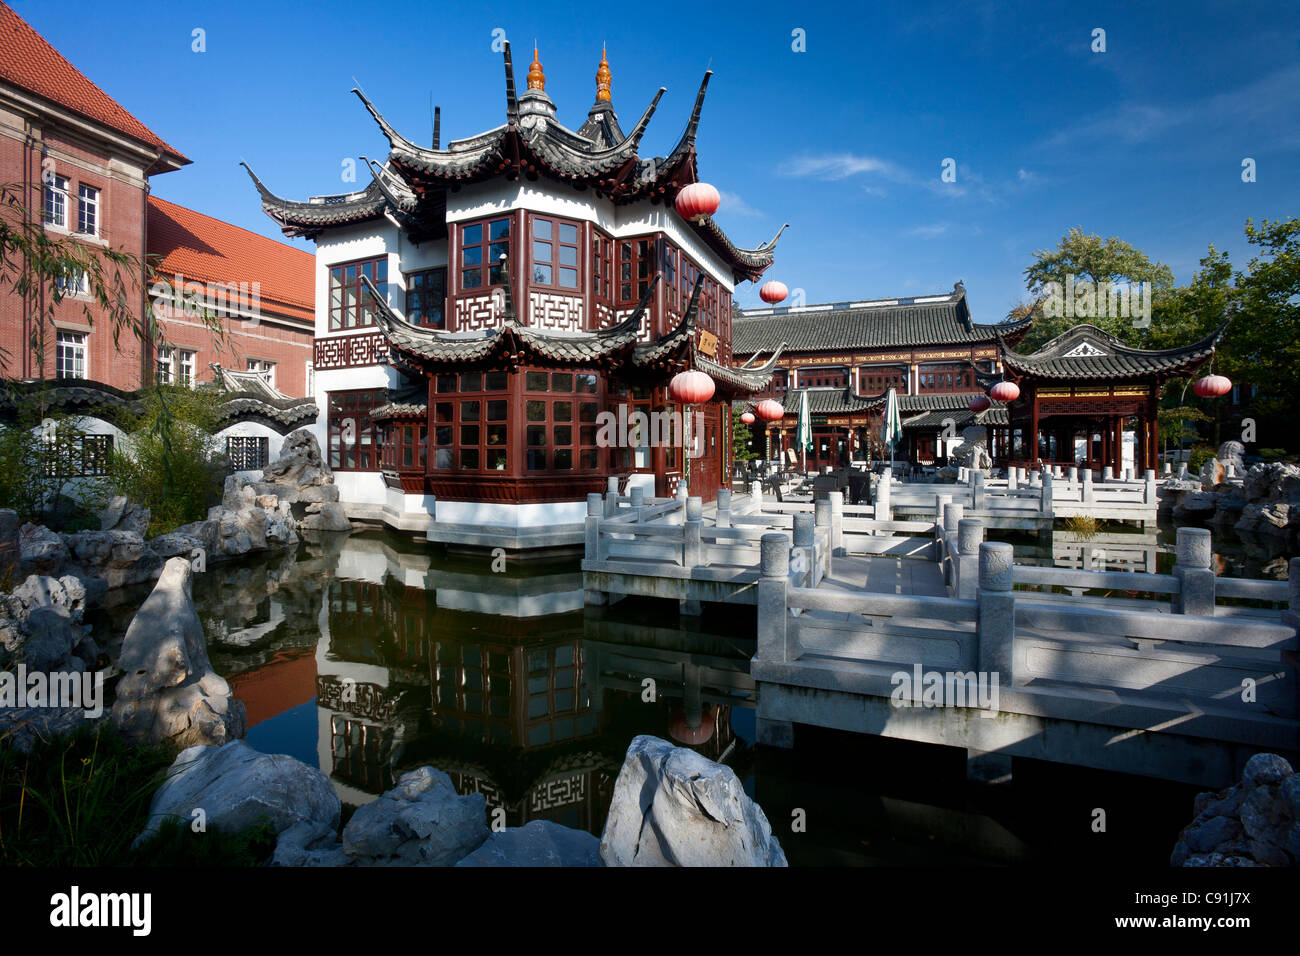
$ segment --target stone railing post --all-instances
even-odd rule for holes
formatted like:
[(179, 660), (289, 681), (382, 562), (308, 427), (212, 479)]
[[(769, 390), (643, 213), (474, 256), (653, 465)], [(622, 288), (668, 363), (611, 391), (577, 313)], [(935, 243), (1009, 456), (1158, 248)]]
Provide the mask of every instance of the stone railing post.
[(958, 473), (958, 483), (965, 484), (968, 480), (968, 469), (964, 466), (959, 466)]
[(757, 629), (756, 656), (758, 660), (781, 662), (788, 661), (788, 606), (787, 601), (789, 578), (790, 538), (780, 533), (763, 534), (760, 543), (760, 565), (761, 575), (757, 584)]
[(957, 541), (959, 526), (964, 514), (964, 504), (956, 502), (950, 502), (944, 505), (942, 516), (943, 540), (943, 547), (938, 557), (943, 563), (943, 571), (945, 578), (945, 583), (951, 586), (955, 584)]
[(1211, 568), (1212, 550), (1211, 532), (1206, 529), (1180, 526), (1177, 530), (1176, 547), (1176, 562), (1171, 573), (1180, 580), (1180, 591), (1171, 602), (1175, 613), (1211, 616), (1215, 615), (1215, 574)]
[(1042, 479), (1042, 470), (1030, 470), (1028, 477), (1028, 487), (1031, 489), (1040, 487)]
[(792, 555), (798, 552), (802, 557), (802, 562), (805, 569), (804, 575), (800, 580), (800, 586), (811, 586), (814, 579), (813, 569), (816, 561), (815, 544), (815, 519), (813, 514), (803, 512), (793, 515), (793, 546)]
[(1094, 500), (1093, 477), (1093, 472), (1090, 467), (1083, 470), (1082, 476), (1081, 503), (1092, 503)]
[(1187, 478), (1188, 468), (1187, 461), (1180, 462), (1177, 475), (1180, 480)]
[(816, 528), (825, 528), (828, 548), (826, 552), (824, 565), (818, 565), (818, 571), (813, 577), (814, 587), (819, 583), (822, 576), (830, 571), (830, 560), (833, 550), (831, 543), (833, 536), (831, 503), (829, 498), (814, 500), (814, 515)]
[(629, 494), (630, 506), (635, 516), (634, 520), (639, 523), (642, 519), (642, 510), (645, 506), (645, 490), (644, 486), (638, 485), (631, 488)]
[(716, 528), (728, 528), (732, 526), (731, 517), (731, 500), (732, 494), (730, 489), (718, 489), (716, 504)]
[[(592, 492), (587, 495), (587, 511), (585, 521), (584, 559), (588, 561), (602, 561), (606, 558), (601, 547), (600, 528), (601, 518), (604, 505), (601, 493)], [(598, 590), (584, 590), (584, 604), (590, 606), (600, 606), (606, 603), (606, 596)]]
[(831, 548), (834, 555), (842, 555), (846, 554), (844, 543), (844, 532), (843, 528), (844, 514), (844, 496), (842, 491), (833, 491), (828, 494), (830, 506)]
[(757, 513), (761, 511), (763, 499), (762, 481), (756, 480), (750, 483), (749, 492), (753, 505), (752, 512)]
[(978, 669), (991, 679), (996, 675), (1000, 686), (1013, 687), (1014, 638), (1015, 632), (1014, 557), (1012, 544), (983, 541), (978, 549), (977, 629), (978, 651)]
[(985, 508), (985, 487), (986, 475), (984, 471), (977, 470), (972, 473), (972, 506), (973, 510), (981, 510)]
[(1300, 557), (1292, 557), (1289, 563), (1288, 590), (1288, 607), (1282, 614), (1283, 622), (1300, 629)]
[(891, 489), (892, 479), (887, 471), (878, 481), (875, 494), (873, 516), (877, 521), (892, 521)]
[(1044, 473), (1040, 493), (1040, 499), (1041, 511), (1044, 516), (1052, 515), (1054, 508), (1054, 482), (1050, 473)]
[(1008, 491), (1015, 491), (1018, 487), (1018, 475), (1019, 469), (1015, 466), (1011, 466), (1007, 468), (1007, 487)]
[(687, 497), (685, 511), (685, 518), (683, 526), (683, 550), (682, 555), (683, 567), (690, 569), (701, 565), (702, 535), (702, 499), (697, 496)]
[(945, 530), (944, 513), (945, 507), (952, 503), (951, 495), (947, 494), (936, 494), (935, 499), (935, 528), (934, 532), (937, 543), (942, 544)]
[(1156, 473), (1154, 469), (1146, 469), (1144, 476), (1144, 503), (1151, 505), (1157, 505), (1157, 500)]
[(956, 598), (974, 599), (977, 593), (978, 581), (978, 554), (980, 545), (984, 538), (984, 529), (982, 520), (963, 518), (958, 521), (956, 568), (954, 589)]
[(1102, 474), (1102, 479), (1103, 483), (1110, 482), (1113, 480), (1113, 467), (1108, 465), (1103, 467)]

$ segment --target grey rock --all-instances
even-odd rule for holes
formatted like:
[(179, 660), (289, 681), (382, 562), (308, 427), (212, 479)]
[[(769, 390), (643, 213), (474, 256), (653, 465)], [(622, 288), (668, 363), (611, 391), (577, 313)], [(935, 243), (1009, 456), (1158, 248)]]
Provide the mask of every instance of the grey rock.
[(358, 808), (342, 832), (342, 847), (347, 856), (360, 865), (417, 865), (450, 866), (478, 848), (490, 835), (485, 820), (486, 803), (482, 794), (458, 795), (449, 777), (441, 771), (426, 766), (404, 774), (394, 788), (375, 800)]
[(1184, 840), (1190, 852), (1203, 853), (1210, 852), (1221, 844), (1240, 837), (1243, 831), (1240, 823), (1229, 817), (1217, 816), (1211, 818), (1202, 825), (1185, 830)]
[(337, 485), (331, 484), (307, 486), (295, 494), (295, 501), (308, 503), (319, 502), (339, 502), (339, 491)]
[(534, 820), (521, 827), (492, 832), (484, 844), (455, 864), (462, 867), (525, 867), (600, 866), (600, 840), (588, 832), (569, 828), (549, 821)]
[(318, 442), (309, 429), (299, 429), (286, 437), (282, 445), (280, 456), (273, 462), (267, 465), (263, 472), (263, 481), (293, 486), (298, 489), (306, 487), (333, 483), (333, 473), (322, 457)]
[(1265, 785), (1279, 785), (1295, 774), (1289, 762), (1276, 754), (1260, 753), (1251, 757), (1244, 767), (1242, 783), (1248, 790)]
[(20, 565), (24, 574), (58, 574), (69, 559), (69, 549), (61, 537), (43, 526), (28, 523), (21, 526), (19, 538)]
[(211, 669), (202, 626), (191, 597), (192, 565), (183, 557), (168, 560), (155, 588), (136, 613), (123, 640), (119, 665), (124, 676), (118, 682), (112, 716), (115, 724), (126, 739), (143, 742), (171, 742), (183, 748), (203, 744), (224, 744), (245, 734), (244, 704), (234, 699), (226, 682)]
[(149, 509), (132, 502), (126, 496), (114, 496), (100, 514), (101, 531), (113, 530), (132, 531), (142, 536), (146, 535), (151, 517)]
[(601, 862), (609, 866), (786, 866), (786, 859), (761, 809), (746, 794), (732, 770), (685, 748), (679, 748), (659, 738), (643, 735), (633, 740), (617, 780), (600, 847)]
[(153, 795), (148, 825), (137, 838), (137, 843), (159, 828), (163, 819), (170, 817), (189, 825), (197, 808), (202, 810), (208, 827), (234, 833), (267, 818), (278, 835), (304, 824), (288, 842), (314, 834), (303, 846), (303, 850), (337, 832), (341, 808), (339, 799), (324, 773), (289, 756), (261, 754), (239, 739), (220, 746), (192, 746), (181, 752), (173, 763), (167, 779)]
[(302, 530), (339, 532), (352, 530), (352, 526), (343, 509), (342, 505), (336, 502), (317, 502), (307, 505), (307, 514), (299, 521), (299, 526)]
[(1187, 493), (1181, 496), (1174, 508), (1175, 517), (1193, 514), (1208, 514), (1213, 512), (1217, 506), (1218, 495), (1209, 491)]

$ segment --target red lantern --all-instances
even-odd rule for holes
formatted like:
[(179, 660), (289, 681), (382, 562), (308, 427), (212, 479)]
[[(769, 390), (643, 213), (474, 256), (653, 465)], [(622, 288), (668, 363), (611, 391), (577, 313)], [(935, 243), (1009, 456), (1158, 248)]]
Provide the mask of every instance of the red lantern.
[(760, 289), (759, 295), (762, 300), (770, 304), (775, 304), (785, 299), (788, 294), (788, 290), (785, 284), (776, 280), (770, 280), (763, 285)]
[(706, 402), (712, 397), (715, 391), (715, 382), (706, 374), (696, 370), (679, 372), (670, 382), (668, 388), (670, 398), (675, 402), (688, 405)]
[(1194, 383), (1193, 388), (1194, 393), (1203, 398), (1216, 398), (1225, 395), (1231, 391), (1232, 383), (1230, 379), (1224, 376), (1212, 374), (1201, 378)]
[(682, 217), (701, 224), (716, 212), (720, 204), (720, 197), (716, 188), (707, 183), (693, 183), (682, 189), (677, 195), (675, 202), (675, 208)]
[(991, 407), (991, 400), (986, 396), (981, 394), (973, 397), (970, 401), (969, 406), (972, 411), (977, 413), (982, 412)]
[(768, 399), (759, 402), (754, 411), (758, 417), (766, 421), (778, 421), (784, 416), (785, 410), (781, 404), (773, 400)]
[(748, 425), (754, 423), (756, 419), (754, 412), (746, 411), (741, 414), (740, 419), (744, 424)]
[(988, 394), (991, 399), (1006, 403), (1014, 402), (1020, 395), (1020, 391), (1019, 386), (1012, 382), (1004, 381), (995, 385), (989, 390)]

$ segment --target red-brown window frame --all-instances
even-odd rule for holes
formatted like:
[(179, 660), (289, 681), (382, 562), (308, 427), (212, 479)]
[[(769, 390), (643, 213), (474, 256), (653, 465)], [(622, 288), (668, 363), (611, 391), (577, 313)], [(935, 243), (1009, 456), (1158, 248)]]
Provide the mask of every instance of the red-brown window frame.
[[(515, 217), (511, 215), (495, 216), (459, 223), (457, 227), (456, 272), (456, 288), (461, 291), (488, 290), (503, 284), (499, 255), (493, 255), (493, 247), (504, 245), (510, 261), (514, 262)], [(465, 251), (471, 248), (481, 249), (480, 263), (476, 265), (465, 265)], [(466, 231), (477, 226), (482, 226), (481, 240), (474, 243), (466, 243)], [(505, 238), (491, 238), (492, 226), (502, 222), (506, 223), (508, 231)], [(467, 285), (465, 279), (466, 272), (477, 269), (481, 272), (480, 279), (487, 279), (472, 285)]]
[[(388, 402), (387, 388), (330, 391), (327, 395), (327, 446), (325, 454), (331, 468), (336, 471), (353, 472), (382, 471), (383, 453), (383, 430), (380, 423), (373, 422), (370, 418), (370, 412)], [(342, 440), (342, 421), (348, 418), (357, 418), (354, 441), (350, 447), (356, 456), (354, 465), (344, 465), (345, 447)], [(353, 415), (336, 414), (335, 401), (336, 396), (368, 396), (371, 403), (367, 408), (358, 404), (349, 407), (357, 412)], [(361, 444), (361, 436), (369, 433), (371, 440), (368, 446)], [(337, 464), (335, 457), (335, 439), (336, 434), (339, 438)]]
[[(355, 330), (375, 326), (374, 306), (370, 296), (361, 281), (361, 277), (364, 273), (361, 267), (375, 265), (375, 276), (371, 277), (380, 295), (386, 295), (388, 288), (388, 256), (384, 255), (330, 265), (327, 286), (327, 324), (330, 332)], [(344, 291), (340, 305), (336, 308), (333, 302), (336, 279), (334, 271), (339, 270), (345, 273), (349, 267), (358, 267), (357, 275), (349, 290), (346, 278), (341, 284)], [(368, 317), (368, 321), (360, 321), (352, 325), (343, 325), (343, 317), (353, 313), (358, 320)], [(382, 264), (384, 272), (382, 282), (378, 277), (378, 267)], [(351, 299), (346, 298), (350, 293)]]
[[(583, 224), (575, 220), (529, 212), (527, 219), (527, 233), (529, 242), (530, 286), (573, 295), (581, 295), (584, 288), (585, 275), (582, 234)], [(570, 286), (559, 283), (560, 269), (571, 269), (575, 274), (574, 284)], [(562, 264), (559, 257), (561, 248), (572, 248), (575, 261), (571, 264)], [(538, 223), (547, 223), (551, 229), (549, 238), (537, 238), (537, 227)], [(551, 268), (551, 280), (546, 282), (536, 277), (539, 266)], [(561, 227), (571, 227), (574, 231), (574, 238), (571, 243), (560, 238)], [(538, 245), (547, 245), (550, 258), (545, 260), (539, 259), (536, 253)]]

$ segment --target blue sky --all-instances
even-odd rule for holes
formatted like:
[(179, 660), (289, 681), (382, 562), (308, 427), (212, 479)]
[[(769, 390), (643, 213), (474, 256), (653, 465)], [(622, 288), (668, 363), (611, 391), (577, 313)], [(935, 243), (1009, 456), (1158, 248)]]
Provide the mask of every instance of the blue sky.
[[(83, 72), (195, 163), (154, 180), (155, 194), (279, 239), (238, 163), (246, 159), (273, 190), (294, 198), (349, 190), (340, 177), (344, 157), (387, 155), (384, 138), (349, 90), (357, 80), (389, 120), (416, 142), (428, 142), (432, 101), (442, 107), (443, 142), (493, 128), (505, 115), (501, 57), (491, 49), (494, 28), (507, 31), (521, 90), (535, 37), (561, 121), (575, 129), (586, 117), (602, 42), (608, 44), (615, 106), (629, 128), (660, 85), (669, 88), (642, 144), (643, 155), (663, 155), (679, 138), (704, 69), (714, 69), (698, 142), (701, 176), (724, 194), (718, 220), (739, 245), (755, 246), (789, 221), (770, 276), (804, 291), (808, 303), (943, 292), (963, 278), (977, 321), (997, 321), (1024, 295), (1023, 272), (1036, 249), (1054, 246), (1071, 226), (1132, 242), (1188, 280), (1210, 242), (1245, 264), (1244, 220), (1300, 215), (1300, 5), (1293, 3), (947, 3), (686, 5), (498, 3), (490, 13), (477, 4), (281, 2), (158, 5), (147, 12), (129, 2), (15, 2), (13, 6)], [(736, 293), (741, 305), (758, 304), (757, 288), (745, 282)], [(939, 180), (945, 158), (956, 159), (957, 182)], [(206, 30), (206, 53), (191, 51), (193, 29)], [(1256, 160), (1256, 183), (1241, 182), (1245, 157)], [(1105, 29), (1106, 52), (1092, 52), (1094, 28)], [(793, 51), (795, 29), (804, 30), (806, 51)]]

